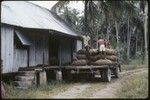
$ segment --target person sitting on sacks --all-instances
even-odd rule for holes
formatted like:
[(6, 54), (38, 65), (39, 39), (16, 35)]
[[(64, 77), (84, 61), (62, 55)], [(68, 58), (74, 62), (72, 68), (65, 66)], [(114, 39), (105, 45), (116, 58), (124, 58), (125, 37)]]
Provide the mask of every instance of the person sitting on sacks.
[[(91, 46), (89, 45), (90, 37), (89, 38), (88, 33), (84, 33), (86, 34), (82, 36), (83, 38), (84, 47), (86, 51), (86, 56), (89, 60), (90, 61), (90, 50)], [(88, 63), (90, 64), (90, 62)]]
[(100, 52), (101, 56), (103, 53), (105, 57), (106, 53), (105, 51), (106, 49), (105, 45), (106, 47), (105, 40), (100, 37), (99, 37), (97, 42), (98, 44), (98, 52)]

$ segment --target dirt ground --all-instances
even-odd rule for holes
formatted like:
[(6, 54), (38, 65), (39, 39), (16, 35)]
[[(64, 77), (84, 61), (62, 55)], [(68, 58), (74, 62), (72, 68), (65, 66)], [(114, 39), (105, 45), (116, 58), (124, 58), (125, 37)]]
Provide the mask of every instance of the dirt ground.
[(141, 68), (139, 69), (138, 69), (126, 71), (121, 72), (119, 78), (117, 79), (112, 79), (112, 81), (108, 83), (104, 82), (99, 82), (94, 88), (94, 84), (97, 84), (95, 83), (75, 83), (75, 85), (71, 87), (62, 93), (58, 93), (58, 94), (53, 96), (52, 98), (118, 98), (117, 94), (116, 96), (117, 91), (121, 86), (121, 82), (125, 80), (131, 76), (137, 74), (148, 72), (148, 69), (146, 68)]

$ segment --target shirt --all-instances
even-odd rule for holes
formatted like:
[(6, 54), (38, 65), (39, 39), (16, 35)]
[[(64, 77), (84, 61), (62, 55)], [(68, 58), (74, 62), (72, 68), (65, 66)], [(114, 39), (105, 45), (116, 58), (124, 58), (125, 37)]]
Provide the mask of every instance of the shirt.
[(85, 46), (87, 46), (90, 39), (90, 37), (88, 36), (84, 36), (86, 35), (82, 36), (83, 38), (83, 42)]
[(100, 39), (97, 41), (99, 45), (104, 45), (105, 43), (103, 39)]

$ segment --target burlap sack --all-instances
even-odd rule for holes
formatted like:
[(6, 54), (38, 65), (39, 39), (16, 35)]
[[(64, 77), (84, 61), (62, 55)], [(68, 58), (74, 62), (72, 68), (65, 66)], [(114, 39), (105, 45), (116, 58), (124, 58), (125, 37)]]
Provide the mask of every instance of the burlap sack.
[(85, 54), (86, 52), (86, 50), (84, 49), (82, 49), (78, 51), (77, 54)]
[(87, 55), (81, 54), (77, 54), (76, 58), (77, 56), (77, 59), (81, 60), (79, 59), (87, 59), (86, 56)]
[(117, 61), (118, 60), (117, 56), (113, 55), (106, 55), (105, 58), (110, 60), (113, 61)]
[(114, 49), (110, 49), (106, 48), (106, 52), (105, 50), (106, 54), (111, 55), (116, 55), (117, 53)]
[(89, 51), (91, 55), (97, 55), (98, 54), (98, 50), (96, 49), (90, 49)]
[(111, 65), (115, 63), (110, 60), (106, 59), (101, 59), (96, 61), (91, 63), (93, 65), (100, 65), (98, 66), (105, 65)]
[(77, 66), (83, 66), (87, 65), (88, 61), (86, 60), (75, 60), (77, 61), (73, 61), (72, 64), (72, 65)]
[(96, 61), (101, 59), (105, 59), (106, 58), (105, 55), (103, 55), (97, 54), (99, 55), (91, 56), (92, 60), (92, 61)]

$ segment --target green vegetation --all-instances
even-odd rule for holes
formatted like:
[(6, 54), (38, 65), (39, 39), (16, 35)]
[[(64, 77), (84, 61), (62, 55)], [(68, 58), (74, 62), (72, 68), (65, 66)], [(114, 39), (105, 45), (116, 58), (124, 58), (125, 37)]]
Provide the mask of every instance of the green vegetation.
[(5, 84), (6, 91), (7, 95), (6, 98), (9, 99), (17, 99), (22, 98), (26, 99), (29, 98), (27, 99), (34, 98), (50, 98), (54, 95), (56, 95), (56, 94), (64, 91), (70, 87), (71, 85), (71, 84), (64, 82), (60, 82), (52, 81), (54, 82), (50, 82), (48, 85), (44, 86), (39, 86), (38, 88), (35, 86), (31, 87), (30, 89), (24, 90), (14, 88), (12, 85)]
[(128, 63), (130, 64), (122, 65), (121, 69), (122, 67), (122, 70), (131, 70), (139, 68), (148, 68), (148, 62), (142, 61), (142, 59), (136, 59), (132, 60)]
[(134, 75), (127, 79), (122, 82), (122, 86), (120, 90), (119, 89), (118, 94), (120, 98), (147, 98), (148, 96), (148, 73), (144, 72), (146, 73), (137, 74), (139, 75)]
[(148, 65), (148, 62), (145, 60), (144, 62), (142, 58), (137, 58), (139, 59), (132, 59), (129, 63), (129, 65)]
[[(133, 0), (129, 1), (125, 0), (121, 1), (99, 0), (101, 1), (83, 1), (84, 7), (84, 12), (83, 10), (81, 17), (77, 10), (69, 8), (67, 5), (73, 1), (60, 1), (55, 4), (52, 8), (52, 10), (58, 14), (68, 23), (76, 30), (80, 32), (83, 36), (85, 34), (83, 33), (88, 33), (91, 38), (90, 42), (92, 47), (96, 48), (96, 42), (99, 36), (106, 39), (110, 41), (112, 48), (116, 49), (118, 52), (119, 58), (121, 62), (121, 63), (128, 64), (131, 58), (132, 59), (137, 58), (141, 58), (144, 60), (148, 54), (148, 31), (147, 33), (148, 27), (147, 28), (148, 18), (148, 2), (146, 1), (135, 1)], [(78, 2), (80, 1), (75, 1)]]

